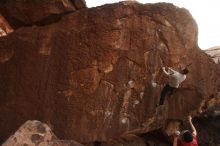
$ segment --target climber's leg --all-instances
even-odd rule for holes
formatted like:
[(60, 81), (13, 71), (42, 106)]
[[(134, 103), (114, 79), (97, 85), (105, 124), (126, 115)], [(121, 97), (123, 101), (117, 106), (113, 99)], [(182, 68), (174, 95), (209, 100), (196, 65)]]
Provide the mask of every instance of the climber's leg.
[(176, 89), (178, 88), (170, 87), (170, 89), (168, 93), (168, 96), (170, 96), (174, 93), (175, 89)]
[(168, 93), (171, 93), (172, 95), (172, 93), (175, 88), (172, 87), (167, 84), (166, 85), (163, 89), (161, 93), (159, 105), (163, 105), (164, 103), (165, 98)]

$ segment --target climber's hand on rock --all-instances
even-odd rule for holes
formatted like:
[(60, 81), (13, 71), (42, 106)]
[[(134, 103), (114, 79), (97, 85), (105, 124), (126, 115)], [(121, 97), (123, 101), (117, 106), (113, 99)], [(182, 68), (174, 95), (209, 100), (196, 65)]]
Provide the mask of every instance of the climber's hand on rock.
[(173, 134), (173, 136), (178, 137), (180, 135), (180, 131), (176, 130)]
[(188, 120), (191, 121), (192, 119), (191, 114), (189, 117), (188, 115)]

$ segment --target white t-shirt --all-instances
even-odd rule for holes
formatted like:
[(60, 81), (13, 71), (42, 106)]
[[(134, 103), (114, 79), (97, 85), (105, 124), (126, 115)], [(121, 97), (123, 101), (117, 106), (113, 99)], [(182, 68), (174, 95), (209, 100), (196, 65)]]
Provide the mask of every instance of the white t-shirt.
[(169, 82), (168, 83), (171, 87), (178, 88), (180, 84), (181, 83), (186, 79), (186, 75), (184, 74), (182, 74), (176, 71), (169, 68), (169, 70), (172, 72), (167, 72), (164, 68), (163, 70), (165, 74), (169, 77)]

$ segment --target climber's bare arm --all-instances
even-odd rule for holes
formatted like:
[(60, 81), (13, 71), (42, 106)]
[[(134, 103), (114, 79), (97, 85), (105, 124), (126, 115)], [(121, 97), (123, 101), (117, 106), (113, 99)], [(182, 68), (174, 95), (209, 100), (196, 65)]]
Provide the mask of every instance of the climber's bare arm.
[(168, 67), (168, 71), (172, 73), (169, 74), (173, 74), (177, 72), (178, 71), (173, 70), (172, 68)]
[(196, 136), (197, 136), (197, 131), (192, 122), (192, 117), (190, 115), (188, 118), (191, 128), (193, 132), (193, 135)]
[(166, 71), (165, 67), (162, 67), (162, 69), (165, 75), (169, 76), (170, 74), (170, 73)]
[(176, 136), (175, 135), (173, 142), (173, 146), (177, 146), (177, 141), (178, 137)]

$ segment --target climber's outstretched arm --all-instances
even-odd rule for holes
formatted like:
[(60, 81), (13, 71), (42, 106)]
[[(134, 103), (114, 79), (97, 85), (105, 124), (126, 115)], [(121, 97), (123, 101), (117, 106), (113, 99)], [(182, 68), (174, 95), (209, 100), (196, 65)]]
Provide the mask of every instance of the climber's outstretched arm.
[(197, 132), (195, 127), (194, 126), (192, 122), (192, 117), (190, 115), (188, 118), (191, 128), (193, 132), (193, 135), (196, 136), (197, 136)]
[(166, 71), (165, 67), (162, 67), (162, 69), (165, 75), (169, 76), (170, 74), (170, 73)]
[(178, 136), (174, 136), (173, 145), (173, 146), (177, 146)]
[(173, 74), (177, 72), (178, 71), (173, 70), (173, 69), (168, 67), (168, 71), (172, 73), (169, 74)]

